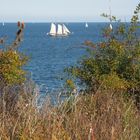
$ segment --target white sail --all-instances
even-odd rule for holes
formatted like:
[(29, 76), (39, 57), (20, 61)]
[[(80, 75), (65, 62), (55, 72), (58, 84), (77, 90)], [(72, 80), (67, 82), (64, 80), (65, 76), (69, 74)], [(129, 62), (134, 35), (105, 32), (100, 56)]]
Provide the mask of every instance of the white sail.
[(85, 27), (88, 28), (88, 24), (86, 22)]
[(56, 35), (56, 26), (53, 22), (51, 25), (50, 33), (48, 34), (52, 35)]
[(58, 24), (57, 35), (62, 35), (63, 34), (63, 30), (62, 25)]
[(65, 29), (64, 25), (62, 26), (63, 28), (63, 33), (64, 35), (68, 35), (68, 33)]
[(71, 33), (67, 27), (63, 24), (63, 32), (69, 34)]
[(109, 27), (111, 30), (113, 29), (112, 24), (110, 24)]

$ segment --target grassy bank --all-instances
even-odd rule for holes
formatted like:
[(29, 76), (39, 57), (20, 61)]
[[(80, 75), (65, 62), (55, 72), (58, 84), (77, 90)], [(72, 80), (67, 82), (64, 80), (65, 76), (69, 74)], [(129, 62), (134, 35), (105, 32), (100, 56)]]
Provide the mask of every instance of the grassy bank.
[[(116, 93), (112, 91), (99, 91), (93, 96), (92, 94), (88, 95), (71, 96), (66, 101), (62, 102), (57, 106), (52, 106), (47, 98), (47, 100), (44, 103), (39, 109), (36, 105), (36, 95), (37, 91), (33, 90), (32, 86), (27, 87), (23, 86), (17, 93), (17, 88), (13, 93), (11, 90), (5, 89), (0, 99), (0, 138), (3, 140), (139, 140), (140, 136), (140, 113), (137, 109), (133, 101), (133, 100), (125, 98), (123, 93)], [(6, 96), (7, 93), (12, 96)], [(15, 93), (15, 98), (12, 98)]]

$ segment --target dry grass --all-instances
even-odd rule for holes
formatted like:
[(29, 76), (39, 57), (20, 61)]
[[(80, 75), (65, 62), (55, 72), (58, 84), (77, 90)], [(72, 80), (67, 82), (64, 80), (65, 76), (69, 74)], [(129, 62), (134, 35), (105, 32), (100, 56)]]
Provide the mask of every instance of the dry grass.
[[(140, 140), (140, 118), (139, 113), (132, 100), (129, 99), (125, 100), (121, 93), (117, 93), (106, 91), (98, 91), (95, 96), (91, 95), (72, 96), (68, 99), (57, 106), (52, 106), (50, 102), (46, 100), (43, 105), (39, 109), (36, 105), (36, 96), (32, 96), (29, 94), (34, 92), (31, 87), (23, 90), (19, 89), (18, 97), (16, 92), (9, 93), (8, 90), (4, 90), (0, 100), (0, 139), (3, 140)], [(6, 93), (13, 95), (7, 97)]]

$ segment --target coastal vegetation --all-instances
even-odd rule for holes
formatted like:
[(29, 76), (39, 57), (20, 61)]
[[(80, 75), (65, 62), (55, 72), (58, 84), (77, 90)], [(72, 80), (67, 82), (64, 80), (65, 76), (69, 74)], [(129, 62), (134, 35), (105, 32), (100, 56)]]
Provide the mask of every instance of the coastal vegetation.
[(69, 76), (71, 82), (67, 83), (71, 86), (69, 87), (75, 88), (74, 83), (71, 81), (76, 81), (79, 86), (84, 87), (86, 94), (89, 93), (95, 94), (99, 89), (105, 90), (109, 90), (123, 92), (127, 96), (131, 96), (135, 98), (136, 103), (139, 108), (140, 98), (140, 53), (139, 24), (139, 20), (138, 15), (140, 11), (140, 4), (139, 4), (134, 12), (134, 16), (132, 18), (130, 23), (122, 23), (113, 16), (103, 14), (104, 17), (108, 18), (111, 22), (115, 21), (114, 26), (116, 23), (116, 25), (113, 30), (108, 26), (107, 28), (103, 29), (103, 33), (104, 41), (102, 41), (98, 43), (94, 43), (90, 41), (86, 41), (85, 44), (88, 48), (89, 55), (84, 57), (85, 58), (81, 59), (77, 66), (68, 68), (66, 71), (68, 72)]
[(27, 61), (27, 57), (21, 53), (17, 51), (18, 47), (19, 46), (21, 41), (22, 41), (22, 37), (23, 33), (24, 25), (23, 23), (18, 22), (18, 30), (16, 34), (15, 40), (9, 45), (6, 44), (6, 37), (0, 38), (0, 45), (4, 47), (0, 50), (0, 79), (1, 79), (0, 83), (1, 87), (9, 85), (12, 85), (19, 84), (25, 81), (26, 74), (24, 70), (23, 71), (23, 66), (25, 65)]
[[(64, 140), (109, 140), (107, 139), (114, 140), (139, 140), (140, 135), (139, 130), (139, 121), (140, 119), (139, 112), (134, 104), (133, 100), (129, 99), (123, 99), (123, 93), (116, 93), (107, 91), (105, 92), (99, 91), (94, 95), (72, 96), (68, 99), (62, 103), (58, 104), (57, 106), (53, 106), (48, 99), (44, 103), (40, 108), (36, 106), (36, 96), (30, 98), (28, 96), (33, 93), (27, 88), (25, 91), (19, 92), (20, 95), (14, 106), (10, 106), (10, 111), (6, 106), (10, 102), (6, 102), (1, 99), (0, 102), (1, 107), (0, 118), (0, 138), (3, 140)], [(9, 94), (13, 94), (11, 91)], [(22, 97), (24, 94), (24, 98)]]
[[(56, 105), (52, 105), (49, 97), (39, 106), (37, 102), (39, 93), (38, 90), (32, 81), (27, 80), (26, 73), (23, 69), (23, 67), (26, 63), (28, 59), (25, 55), (20, 53), (17, 49), (21, 42), (24, 29), (24, 24), (18, 23), (18, 30), (15, 39), (11, 45), (5, 45), (5, 38), (1, 38), (1, 44), (5, 46), (0, 52), (0, 98), (0, 139), (5, 140), (139, 140), (140, 138), (140, 94), (140, 48), (138, 15), (140, 10), (140, 3), (136, 8), (130, 24), (122, 23), (117, 23), (117, 27), (112, 29), (108, 28), (108, 27), (103, 31), (104, 41), (100, 42), (96, 44), (87, 40), (84, 44), (88, 47), (89, 55), (83, 58), (76, 67), (71, 67), (67, 69), (69, 79), (66, 80), (68, 90), (72, 91), (77, 88), (73, 81), (77, 81), (80, 86), (84, 87), (83, 90), (71, 95), (65, 100)], [(116, 21), (116, 18), (104, 14), (104, 16)]]

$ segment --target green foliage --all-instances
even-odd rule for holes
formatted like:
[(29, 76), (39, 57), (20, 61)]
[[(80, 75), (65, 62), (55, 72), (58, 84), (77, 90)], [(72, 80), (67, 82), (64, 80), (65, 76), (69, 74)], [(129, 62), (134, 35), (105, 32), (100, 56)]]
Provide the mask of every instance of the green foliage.
[(66, 82), (66, 87), (70, 90), (68, 91), (73, 91), (75, 89), (75, 85), (73, 81), (71, 79), (67, 79)]
[(4, 83), (9, 84), (15, 84), (23, 82), (25, 79), (25, 72), (22, 68), (22, 66), (26, 63), (26, 59), (27, 60), (25, 56), (21, 54), (14, 50), (8, 50), (6, 51), (1, 51), (0, 54), (0, 74), (2, 79)]
[(25, 81), (26, 78), (25, 77), (26, 73), (25, 72), (22, 68), (26, 63), (27, 62), (27, 58), (26, 56), (22, 54), (17, 51), (17, 48), (22, 40), (22, 36), (24, 27), (24, 24), (17, 23), (19, 28), (17, 32), (16, 37), (12, 44), (7, 46), (5, 44), (5, 39), (3, 38), (0, 39), (1, 45), (5, 46), (4, 47), (0, 52), (0, 73), (1, 83), (0, 81), (1, 86), (4, 85), (8, 85), (19, 84)]
[[(106, 40), (95, 44), (89, 41), (85, 41), (85, 45), (89, 46), (89, 56), (83, 59), (79, 62), (79, 65), (74, 67), (68, 68), (68, 73), (72, 75), (72, 77), (76, 78), (80, 80), (80, 84), (85, 85), (86, 85), (86, 89), (90, 91), (97, 91), (98, 88), (101, 87), (104, 89), (126, 90), (131, 91), (139, 91), (140, 85), (140, 41), (137, 34), (138, 24), (138, 14), (140, 10), (140, 4), (139, 4), (136, 9), (132, 18), (130, 24), (126, 24), (119, 22), (117, 22), (117, 27), (112, 30), (108, 28), (104, 29), (103, 34)], [(112, 17), (111, 16), (112, 20), (117, 21), (116, 17)], [(103, 14), (104, 17), (110, 18), (110, 16)]]

